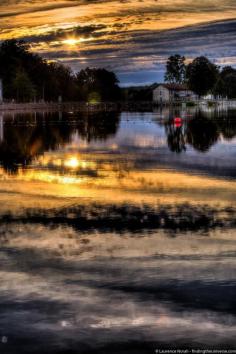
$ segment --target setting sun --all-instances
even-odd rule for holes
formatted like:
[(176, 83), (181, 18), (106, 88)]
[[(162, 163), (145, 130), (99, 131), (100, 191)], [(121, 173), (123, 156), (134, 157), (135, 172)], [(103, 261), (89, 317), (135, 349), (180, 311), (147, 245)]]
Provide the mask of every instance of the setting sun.
[(63, 43), (68, 45), (73, 46), (77, 45), (80, 41), (80, 39), (70, 38), (65, 40), (64, 39)]

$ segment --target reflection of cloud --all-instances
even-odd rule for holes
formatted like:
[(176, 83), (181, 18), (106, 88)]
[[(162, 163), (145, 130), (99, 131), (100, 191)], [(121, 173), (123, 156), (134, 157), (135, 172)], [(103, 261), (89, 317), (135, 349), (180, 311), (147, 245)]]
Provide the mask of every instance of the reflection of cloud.
[(235, 253), (234, 231), (224, 232), (212, 232), (210, 237), (204, 237), (194, 233), (176, 238), (168, 238), (160, 232), (146, 234), (138, 233), (134, 239), (134, 235), (127, 233), (121, 237), (117, 234), (80, 234), (66, 227), (49, 227), (21, 224), (17, 223), (13, 225), (1, 224), (1, 260), (2, 266), (0, 274), (1, 306), (0, 324), (9, 339), (8, 345), (28, 353), (37, 344), (38, 352), (55, 353), (55, 348), (61, 348), (59, 352), (80, 347), (80, 353), (111, 346), (115, 343), (116, 353), (123, 353), (130, 343), (130, 348), (137, 348), (136, 353), (142, 353), (142, 344), (174, 345), (177, 340), (180, 345), (194, 346), (196, 341), (203, 346), (235, 345), (235, 312), (234, 305), (235, 285), (234, 281)]

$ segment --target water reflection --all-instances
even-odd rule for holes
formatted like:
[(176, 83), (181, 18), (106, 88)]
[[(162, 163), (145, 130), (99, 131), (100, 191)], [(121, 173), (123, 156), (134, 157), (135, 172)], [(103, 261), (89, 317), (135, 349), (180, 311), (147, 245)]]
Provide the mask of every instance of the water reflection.
[(208, 151), (218, 140), (220, 136), (220, 127), (218, 127), (216, 123), (211, 120), (206, 118), (200, 114), (194, 118), (194, 119), (189, 122), (187, 129), (187, 142), (195, 148), (196, 150), (204, 152)]
[[(0, 132), (0, 160), (3, 167), (6, 171), (12, 172), (16, 172), (20, 166), (25, 167), (31, 164), (34, 159), (48, 151), (56, 151), (75, 141), (79, 137), (86, 147), (92, 143), (97, 142), (101, 144), (113, 138), (114, 142), (113, 147), (117, 147), (116, 137), (119, 130), (120, 120), (130, 119), (129, 113), (127, 116), (116, 113), (107, 113), (91, 114), (63, 113), (59, 113), (50, 113), (16, 114), (12, 115), (8, 114), (1, 117)], [(214, 114), (197, 110), (188, 112), (182, 112), (176, 109), (173, 113), (167, 110), (153, 114), (153, 118), (160, 127), (164, 124), (167, 144), (171, 152), (181, 153), (185, 152), (190, 147), (197, 151), (204, 153), (209, 151), (209, 149), (222, 139), (230, 141), (236, 136), (236, 121), (234, 111), (214, 111)], [(179, 125), (174, 122), (174, 116), (182, 116), (183, 120)], [(132, 137), (132, 124), (128, 124), (126, 134)], [(143, 128), (146, 129), (147, 122), (143, 122)], [(138, 147), (135, 144), (129, 148)], [(149, 138), (144, 134), (143, 139)]]
[(184, 151), (186, 151), (186, 131), (185, 133), (186, 128), (185, 125), (177, 126), (173, 123), (175, 122), (167, 122), (165, 126), (167, 138), (168, 146), (172, 152), (180, 153)]
[(72, 141), (74, 135), (77, 133), (87, 142), (99, 140), (105, 140), (116, 133), (119, 123), (119, 114), (113, 113), (88, 115), (82, 114), (76, 115), (61, 112), (59, 113), (39, 114), (41, 113), (6, 115), (2, 119), (0, 149), (0, 160), (6, 171), (12, 172), (16, 172), (19, 166), (29, 166), (34, 158), (41, 155), (46, 151), (54, 151), (64, 146)]
[(206, 152), (214, 145), (218, 142), (221, 137), (230, 141), (236, 136), (236, 120), (234, 115), (226, 116), (217, 114), (217, 111), (215, 116), (211, 117), (204, 113), (200, 111), (198, 111), (188, 119), (179, 124), (175, 124), (173, 118), (168, 121), (165, 125), (168, 144), (171, 151), (178, 153), (184, 152), (186, 149), (186, 144), (190, 145), (196, 150), (202, 152)]
[[(44, 354), (81, 353), (155, 353), (155, 349), (172, 348), (234, 348), (236, 324), (235, 304), (236, 228), (236, 165), (235, 161), (236, 141), (236, 122), (233, 111), (203, 110), (182, 110), (154, 112), (93, 115), (73, 113), (6, 115), (0, 121), (0, 247), (0, 310), (0, 351), (7, 354), (36, 353)], [(174, 117), (182, 117), (181, 121), (175, 121)]]

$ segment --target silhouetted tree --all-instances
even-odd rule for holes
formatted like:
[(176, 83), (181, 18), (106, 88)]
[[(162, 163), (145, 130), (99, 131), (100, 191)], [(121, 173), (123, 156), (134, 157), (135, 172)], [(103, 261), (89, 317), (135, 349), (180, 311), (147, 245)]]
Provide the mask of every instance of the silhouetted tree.
[(114, 73), (109, 71), (105, 69), (89, 68), (80, 71), (77, 75), (76, 80), (77, 84), (80, 89), (83, 100), (92, 102), (96, 103), (102, 101), (113, 101), (121, 99), (121, 93), (120, 89), (118, 85), (119, 81)]
[(16, 72), (16, 75), (13, 81), (13, 88), (16, 94), (17, 101), (28, 102), (26, 101), (31, 101), (35, 96), (36, 92), (32, 83), (27, 73), (23, 70), (20, 70)]
[(230, 66), (226, 66), (221, 71), (217, 82), (214, 91), (217, 95), (224, 97), (232, 98), (236, 98), (236, 70)]
[(156, 87), (156, 84), (153, 84), (153, 85), (129, 87), (125, 88), (122, 89), (122, 96), (125, 101), (131, 102), (152, 101), (153, 97), (153, 91)]
[(219, 71), (218, 67), (207, 59), (207, 58), (203, 56), (197, 58), (193, 60), (193, 62), (188, 65), (186, 71), (186, 75), (189, 87), (193, 91), (200, 96), (205, 95), (213, 89), (217, 81), (219, 73)]
[(23, 41), (19, 41), (12, 39), (14, 40), (7, 40), (0, 45), (0, 76), (3, 80), (4, 96), (6, 98), (13, 98), (25, 101), (26, 99), (31, 100), (33, 95), (38, 99), (53, 100), (57, 100), (58, 96), (62, 96), (65, 100), (69, 100), (75, 98), (78, 91), (76, 85), (74, 76), (69, 68), (57, 63), (48, 63), (39, 56), (31, 52), (29, 45)]
[(121, 93), (116, 75), (112, 72), (102, 69), (88, 69), (83, 70), (76, 76), (72, 73), (71, 69), (59, 63), (53, 62), (49, 63), (38, 55), (31, 52), (29, 45), (23, 41), (11, 40), (7, 40), (0, 45), (0, 76), (3, 80), (4, 98), (11, 99), (17, 99), (23, 101), (30, 100), (34, 97), (38, 100), (42, 99), (46, 101), (57, 101), (60, 95), (64, 101), (77, 100), (89, 100), (93, 102), (113, 100), (117, 100), (121, 98)]
[(185, 62), (185, 57), (178, 54), (175, 55), (171, 56), (170, 56), (167, 61), (166, 67), (165, 80), (167, 82), (174, 83), (178, 83), (180, 84), (184, 82), (185, 80), (186, 69)]

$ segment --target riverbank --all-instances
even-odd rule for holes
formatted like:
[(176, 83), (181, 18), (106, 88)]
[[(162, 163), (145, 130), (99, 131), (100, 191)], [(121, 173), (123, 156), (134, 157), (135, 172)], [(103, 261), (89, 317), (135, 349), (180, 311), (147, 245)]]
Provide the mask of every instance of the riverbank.
[(108, 102), (98, 103), (76, 102), (67, 102), (63, 103), (51, 102), (34, 102), (30, 103), (4, 103), (0, 104), (0, 112), (12, 111), (23, 112), (45, 112), (66, 111), (89, 112), (101, 112), (105, 111), (109, 112), (114, 111), (124, 111), (128, 110), (141, 111), (147, 111), (152, 110), (155, 105), (151, 102)]
[[(84, 112), (101, 112), (124, 111), (152, 111), (156, 108), (161, 106), (154, 102), (148, 102), (144, 101), (142, 102), (106, 102), (98, 103), (76, 102), (65, 102), (61, 103), (55, 102), (40, 102), (18, 103), (4, 103), (0, 104), (0, 111), (2, 113), (11, 111), (12, 112), (51, 112), (64, 111), (71, 112), (69, 111)], [(184, 108), (189, 107), (203, 107), (207, 106), (210, 107), (231, 108), (236, 108), (236, 100), (198, 100), (196, 101), (179, 101), (171, 102), (162, 106), (170, 106), (174, 107), (176, 106)]]

